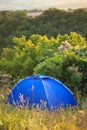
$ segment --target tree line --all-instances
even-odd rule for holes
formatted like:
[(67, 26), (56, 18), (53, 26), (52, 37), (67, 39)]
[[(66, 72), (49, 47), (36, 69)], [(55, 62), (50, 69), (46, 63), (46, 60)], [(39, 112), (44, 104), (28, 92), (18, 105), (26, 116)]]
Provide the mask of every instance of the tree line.
[(50, 9), (43, 11), (42, 15), (41, 15), (37, 17), (31, 17), (27, 16), (28, 11), (27, 10), (19, 11), (0, 11), (0, 53), (4, 47), (12, 47), (12, 39), (14, 36), (21, 37), (22, 35), (26, 35), (26, 38), (29, 39), (32, 34), (46, 35), (48, 38), (55, 37), (59, 34), (64, 35), (64, 34), (68, 34), (71, 32), (76, 32), (80, 34), (86, 38), (87, 38), (87, 9), (79, 9), (71, 11), (60, 10), (55, 8), (50, 8)]

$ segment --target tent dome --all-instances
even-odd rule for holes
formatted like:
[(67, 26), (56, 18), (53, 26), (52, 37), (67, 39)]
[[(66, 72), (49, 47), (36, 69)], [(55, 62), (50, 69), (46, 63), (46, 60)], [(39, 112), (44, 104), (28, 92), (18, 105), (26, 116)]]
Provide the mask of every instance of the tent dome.
[(17, 83), (13, 88), (9, 95), (8, 94), (8, 99), (7, 99), (10, 104), (21, 105), (29, 105), (30, 107), (34, 106), (38, 106), (42, 108), (46, 107), (47, 108), (60, 108), (61, 106), (65, 107), (69, 106), (73, 106), (77, 105), (77, 101), (76, 101), (72, 92), (62, 83), (60, 81), (48, 76), (40, 75), (34, 75), (27, 77), (23, 79), (18, 82)]

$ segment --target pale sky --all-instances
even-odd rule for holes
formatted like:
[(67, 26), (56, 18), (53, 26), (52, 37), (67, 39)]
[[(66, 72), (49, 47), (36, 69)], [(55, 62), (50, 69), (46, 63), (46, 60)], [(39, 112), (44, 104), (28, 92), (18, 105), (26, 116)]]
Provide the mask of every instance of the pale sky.
[(83, 8), (87, 8), (87, 0), (0, 0), (0, 10), (18, 10), (16, 9), (20, 10), (27, 9), (29, 10), (34, 9), (47, 9), (52, 7), (61, 9), (65, 9), (72, 8), (70, 9)]

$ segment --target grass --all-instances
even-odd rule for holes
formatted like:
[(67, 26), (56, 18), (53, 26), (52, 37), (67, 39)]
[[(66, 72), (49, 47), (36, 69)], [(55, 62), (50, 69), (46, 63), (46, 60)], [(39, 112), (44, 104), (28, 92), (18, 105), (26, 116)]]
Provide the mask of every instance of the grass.
[(79, 107), (70, 108), (66, 109), (62, 109), (58, 111), (50, 112), (47, 110), (43, 110), (45, 111), (40, 110), (39, 108), (30, 110), (26, 108), (24, 109), (25, 108), (12, 107), (12, 106), (5, 103), (6, 99), (6, 95), (8, 92), (7, 90), (3, 90), (3, 88), (0, 92), (0, 130), (86, 130), (87, 128), (87, 100), (86, 98), (81, 102), (81, 106)]

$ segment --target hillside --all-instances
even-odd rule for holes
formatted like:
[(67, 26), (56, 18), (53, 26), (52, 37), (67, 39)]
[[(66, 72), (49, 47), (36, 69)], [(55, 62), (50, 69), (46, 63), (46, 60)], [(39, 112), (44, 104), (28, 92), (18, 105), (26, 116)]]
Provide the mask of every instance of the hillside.
[(80, 9), (71, 11), (71, 10), (67, 11), (55, 9), (56, 8), (52, 8), (50, 9), (45, 11), (40, 15), (36, 17), (27, 16), (28, 11), (24, 10), (25, 11), (4, 11), (0, 12), (0, 72), (1, 74), (5, 73), (9, 73), (12, 77), (13, 81), (12, 80), (13, 84), (19, 79), (33, 74), (37, 74), (39, 73), (52, 76), (53, 77), (58, 79), (67, 85), (72, 91), (76, 93), (80, 90), (81, 94), (86, 95), (87, 91), (87, 10), (85, 9)]
[(60, 9), (51, 8), (51, 9), (44, 11), (40, 16), (36, 17), (30, 17), (26, 15), (29, 11), (23, 10), (25, 11), (1, 11), (0, 14), (0, 51), (1, 51), (3, 47), (8, 47), (12, 46), (12, 39), (14, 36), (21, 37), (22, 35), (26, 35), (27, 40), (32, 34), (36, 34), (45, 35), (50, 38), (51, 36), (55, 37), (59, 34), (61, 34), (63, 35), (67, 33), (68, 35), (71, 32), (76, 32), (80, 34), (86, 38), (87, 38), (87, 9), (79, 9), (71, 11), (59, 10)]

